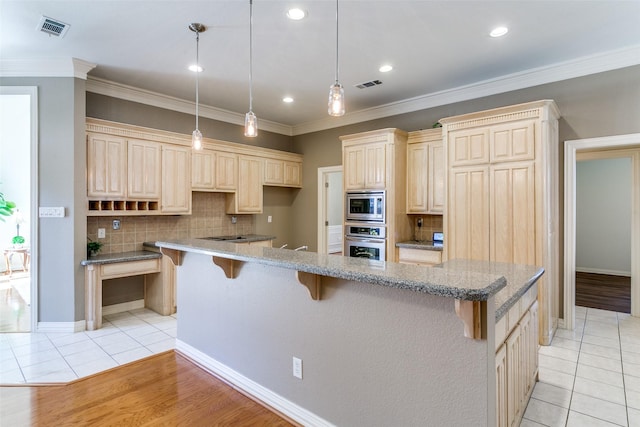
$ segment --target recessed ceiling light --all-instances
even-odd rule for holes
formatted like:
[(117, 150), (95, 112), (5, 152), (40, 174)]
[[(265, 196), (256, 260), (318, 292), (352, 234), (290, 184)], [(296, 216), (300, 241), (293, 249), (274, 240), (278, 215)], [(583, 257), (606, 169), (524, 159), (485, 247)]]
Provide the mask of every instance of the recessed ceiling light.
[(287, 103), (291, 103), (295, 100), (291, 97), (289, 97), (287, 96), (282, 99), (283, 102)]
[(287, 17), (292, 20), (301, 20), (305, 18), (307, 13), (303, 10), (298, 8), (292, 8), (287, 11)]
[(379, 71), (385, 73), (390, 71), (394, 68), (392, 66), (387, 64), (388, 65), (382, 65), (379, 69)]
[(501, 26), (493, 29), (489, 34), (492, 37), (499, 37), (503, 36), (508, 33), (508, 28), (506, 27)]
[(193, 72), (202, 72), (203, 70), (204, 69), (200, 66), (196, 66), (195, 64), (189, 66), (188, 69)]

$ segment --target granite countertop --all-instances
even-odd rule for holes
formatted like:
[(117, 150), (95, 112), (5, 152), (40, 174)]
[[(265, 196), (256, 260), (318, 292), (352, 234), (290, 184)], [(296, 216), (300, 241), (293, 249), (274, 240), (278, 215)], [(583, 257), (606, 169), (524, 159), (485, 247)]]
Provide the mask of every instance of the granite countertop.
[(368, 283), (440, 296), (465, 300), (480, 301), (487, 300), (508, 284), (502, 275), (460, 268), (429, 268), (422, 266), (331, 255), (302, 251), (246, 245), (238, 245), (233, 243), (198, 239), (182, 239), (156, 242), (158, 247), (226, 258), (241, 261), (253, 262), (337, 278)]
[[(246, 243), (276, 239), (275, 236), (266, 235), (250, 234), (244, 234), (246, 235), (223, 236), (210, 236), (212, 237), (225, 239), (224, 242), (237, 243)], [(153, 250), (157, 248), (156, 241), (149, 241), (143, 243), (143, 247), (149, 248)], [(209, 238), (207, 237), (194, 238), (197, 239), (202, 239), (209, 240)], [(237, 236), (237, 239), (231, 238)]]
[(408, 241), (396, 242), (396, 247), (403, 248), (419, 249), (424, 250), (442, 251), (443, 248), (442, 244), (435, 246), (433, 240), (410, 240)]
[(136, 261), (161, 258), (163, 256), (158, 252), (142, 250), (144, 251), (135, 251), (119, 253), (97, 255), (81, 261), (81, 265), (85, 266), (97, 264), (108, 264), (115, 263)]
[(496, 311), (496, 321), (500, 320), (508, 311), (531, 287), (540, 278), (544, 272), (544, 268), (527, 265), (513, 264), (505, 263), (455, 259), (433, 267), (437, 269), (439, 268), (450, 269), (455, 271), (466, 270), (480, 272), (502, 276), (506, 279), (507, 285), (498, 292), (495, 297)]

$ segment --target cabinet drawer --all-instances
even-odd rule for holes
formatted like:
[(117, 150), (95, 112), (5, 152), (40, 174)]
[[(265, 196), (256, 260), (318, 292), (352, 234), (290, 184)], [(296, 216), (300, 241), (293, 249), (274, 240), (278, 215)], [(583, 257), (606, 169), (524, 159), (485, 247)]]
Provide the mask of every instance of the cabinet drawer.
[(442, 252), (438, 251), (418, 249), (408, 248), (399, 248), (399, 262), (403, 263), (412, 263), (428, 265), (434, 265), (442, 263)]
[(101, 267), (101, 273), (102, 279), (106, 279), (120, 277), (147, 274), (160, 272), (161, 269), (160, 258), (154, 259), (135, 261), (107, 264), (103, 264)]

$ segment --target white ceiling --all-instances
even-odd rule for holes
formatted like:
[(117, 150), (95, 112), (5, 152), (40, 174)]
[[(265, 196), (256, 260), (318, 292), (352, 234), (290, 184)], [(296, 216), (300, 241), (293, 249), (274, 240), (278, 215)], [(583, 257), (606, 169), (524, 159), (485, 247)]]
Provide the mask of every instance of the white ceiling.
[[(627, 65), (640, 64), (640, 0), (614, 1), (417, 1), (340, 1), (340, 80), (346, 91), (347, 116), (335, 119), (327, 115), (328, 88), (334, 81), (335, 59), (335, 0), (254, 0), (253, 108), (263, 129), (271, 127), (292, 134), (423, 107), (427, 98), (431, 104), (456, 100), (445, 93), (468, 99), (491, 85), (493, 91), (508, 90)], [(230, 121), (239, 121), (248, 110), (249, 40), (249, 0), (205, 1), (0, 0), (0, 60), (5, 62), (29, 60), (49, 60), (74, 57), (97, 65), (89, 74), (88, 90), (100, 92), (104, 80), (191, 102), (195, 100), (195, 75), (186, 68), (195, 61), (195, 34), (187, 29), (189, 24), (197, 21), (209, 27), (200, 37), (200, 62), (205, 70), (200, 75), (200, 100), (205, 116), (215, 116), (218, 108), (232, 113)], [(65, 38), (53, 38), (35, 29), (42, 15), (71, 24)], [(291, 5), (306, 9), (308, 17), (300, 22), (289, 21), (284, 14)], [(504, 37), (495, 40), (487, 34), (496, 25), (507, 25), (511, 31)], [(355, 84), (378, 79), (384, 84), (366, 89), (354, 88)], [(377, 70), (385, 62), (395, 67), (385, 75)], [(296, 99), (291, 105), (280, 101), (285, 94)]]

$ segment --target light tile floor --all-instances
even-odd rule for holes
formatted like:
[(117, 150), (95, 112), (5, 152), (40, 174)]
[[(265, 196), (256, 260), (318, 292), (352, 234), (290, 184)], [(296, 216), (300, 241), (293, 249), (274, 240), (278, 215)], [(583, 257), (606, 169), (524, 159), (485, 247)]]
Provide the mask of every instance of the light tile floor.
[(0, 384), (45, 383), (67, 382), (162, 352), (175, 348), (176, 316), (162, 316), (148, 309), (140, 309), (127, 312), (103, 316), (103, 327), (97, 330), (73, 333), (10, 333), (0, 334)]
[(559, 329), (550, 346), (542, 346), (539, 351), (539, 377), (521, 423), (521, 427), (554, 426), (570, 427), (615, 426), (640, 427), (640, 318), (634, 318), (627, 314), (576, 306), (576, 329), (572, 331)]

